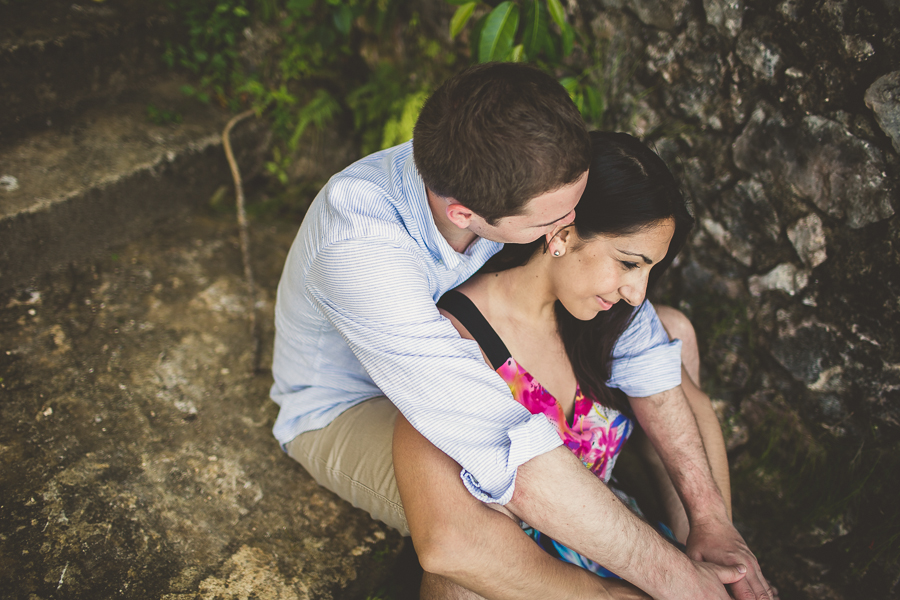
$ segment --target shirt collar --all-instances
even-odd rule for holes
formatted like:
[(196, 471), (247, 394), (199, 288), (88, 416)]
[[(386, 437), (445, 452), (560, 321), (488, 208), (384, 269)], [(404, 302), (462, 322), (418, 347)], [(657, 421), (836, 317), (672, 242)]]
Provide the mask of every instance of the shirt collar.
[(425, 185), (415, 165), (412, 153), (409, 154), (403, 167), (403, 192), (409, 203), (412, 214), (422, 236), (422, 241), (433, 256), (451, 270), (457, 269), (464, 261), (477, 260), (484, 261), (502, 248), (502, 244), (490, 241), (479, 237), (462, 253), (455, 251), (439, 231), (436, 224), (428, 202)]

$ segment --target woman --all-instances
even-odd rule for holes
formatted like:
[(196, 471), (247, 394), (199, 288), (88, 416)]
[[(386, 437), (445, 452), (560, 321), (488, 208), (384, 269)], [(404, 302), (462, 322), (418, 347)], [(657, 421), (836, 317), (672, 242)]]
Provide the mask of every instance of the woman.
[[(693, 222), (675, 181), (661, 159), (636, 139), (625, 134), (594, 132), (591, 173), (573, 224), (527, 246), (507, 246), (474, 277), (444, 297), (438, 306), (464, 337), (478, 341), (487, 362), (505, 379), (517, 400), (533, 413), (543, 413), (555, 423), (563, 441), (603, 482), (608, 482), (622, 446), (634, 428), (627, 399), (622, 393), (608, 386), (614, 347), (631, 320), (654, 308), (644, 301), (647, 288), (657, 280), (682, 247)], [(719, 425), (708, 400), (696, 387), (698, 362), (692, 328), (684, 317), (671, 309), (662, 315), (671, 337), (688, 336), (684, 349), (691, 372), (683, 378), (717, 482), (729, 506), (727, 463)], [(639, 442), (659, 480), (659, 491), (671, 537), (683, 543), (689, 531), (684, 511), (660, 461), (645, 440)], [(553, 555), (604, 577), (611, 574), (599, 565), (530, 529), (529, 534)], [(405, 482), (398, 479), (403, 496)]]

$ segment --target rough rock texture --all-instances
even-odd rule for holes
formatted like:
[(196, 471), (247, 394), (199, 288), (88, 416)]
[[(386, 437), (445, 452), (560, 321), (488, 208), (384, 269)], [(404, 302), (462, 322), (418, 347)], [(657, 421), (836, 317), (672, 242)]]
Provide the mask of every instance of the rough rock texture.
[(900, 54), (900, 6), (893, 2), (778, 0), (771, 2), (705, 0), (701, 3), (662, 2), (655, 16), (646, 14), (650, 3), (597, 0), (579, 3), (581, 20), (591, 29), (608, 64), (597, 69), (611, 94), (602, 127), (632, 132), (651, 142), (680, 178), (698, 222), (691, 241), (657, 294), (659, 300), (677, 305), (693, 319), (702, 343), (704, 387), (717, 401), (730, 450), (735, 498), (735, 518), (784, 598), (897, 598), (900, 593), (900, 513), (896, 508), (896, 474), (900, 469), (900, 223), (897, 214), (900, 191), (897, 58)]
[(881, 152), (871, 144), (853, 136), (838, 123), (818, 116), (807, 116), (796, 126), (789, 126), (780, 115), (768, 116), (765, 107), (756, 110), (742, 133), (735, 141), (733, 149), (735, 166), (765, 178), (771, 185), (786, 184), (822, 211), (834, 217), (845, 218), (850, 227), (857, 228), (886, 219), (893, 215), (891, 186), (886, 177)]
[(894, 149), (900, 153), (900, 71), (895, 71), (876, 80), (866, 92), (865, 97), (866, 105), (872, 109), (879, 124), (886, 134), (891, 138)]
[[(278, 408), (268, 399), (269, 373), (252, 373), (252, 344), (236, 229), (230, 218), (214, 220), (193, 216), (173, 232), (122, 247), (93, 264), (46, 276), (32, 286), (0, 294), (0, 586), (4, 598), (36, 600), (41, 598), (296, 599), (364, 597), (384, 580), (402, 545), (401, 537), (316, 485), (303, 469), (279, 450), (270, 432)], [(256, 303), (264, 326), (263, 349), (271, 348), (272, 294), (297, 224), (254, 228), (255, 267), (262, 291)]]

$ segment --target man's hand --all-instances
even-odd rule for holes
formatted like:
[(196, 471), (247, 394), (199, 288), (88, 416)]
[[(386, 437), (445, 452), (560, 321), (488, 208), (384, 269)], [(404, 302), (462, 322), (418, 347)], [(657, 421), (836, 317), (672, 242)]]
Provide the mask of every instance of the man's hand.
[(692, 523), (687, 543), (687, 555), (694, 560), (728, 566), (743, 566), (747, 574), (736, 582), (721, 580), (724, 584), (731, 584), (731, 592), (736, 600), (774, 600), (778, 597), (762, 574), (757, 560), (742, 537), (729, 521), (722, 519)]

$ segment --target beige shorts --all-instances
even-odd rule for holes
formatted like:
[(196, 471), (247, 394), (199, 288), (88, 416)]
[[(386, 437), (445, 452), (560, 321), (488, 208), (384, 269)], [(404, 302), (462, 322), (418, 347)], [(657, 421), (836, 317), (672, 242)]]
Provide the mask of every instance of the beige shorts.
[(287, 453), (307, 470), (320, 485), (330, 490), (356, 507), (367, 511), (372, 517), (397, 529), (406, 537), (410, 534), (395, 478), (392, 457), (392, 441), (395, 421), (399, 412), (387, 398), (382, 396), (365, 401), (344, 412), (325, 428), (303, 433), (287, 444)]

